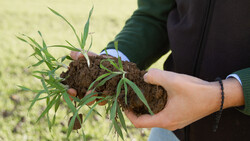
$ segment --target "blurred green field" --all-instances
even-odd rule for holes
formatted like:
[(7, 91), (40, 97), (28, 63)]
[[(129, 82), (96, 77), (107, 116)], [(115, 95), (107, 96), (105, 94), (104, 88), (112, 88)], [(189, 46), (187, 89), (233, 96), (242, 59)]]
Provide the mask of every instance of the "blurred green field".
[[(23, 85), (32, 88), (39, 88), (39, 81), (31, 77), (31, 70), (27, 67), (36, 61), (28, 57), (32, 53), (32, 49), (22, 42), (18, 40), (15, 36), (24, 33), (40, 41), (37, 32), (39, 29), (43, 34), (45, 39), (48, 44), (64, 44), (66, 39), (74, 43), (76, 42), (73, 34), (68, 26), (60, 19), (49, 11), (47, 7), (51, 7), (59, 12), (63, 15), (75, 26), (78, 31), (82, 30), (88, 15), (90, 9), (94, 4), (94, 12), (91, 21), (90, 32), (94, 32), (93, 37), (94, 37), (93, 46), (91, 51), (99, 53), (114, 36), (120, 31), (126, 20), (136, 8), (136, 0), (77, 0), (0, 0), (0, 65), (0, 140), (9, 141), (20, 140), (24, 141), (29, 140), (51, 140), (55, 141), (66, 140), (67, 123), (70, 116), (66, 114), (68, 110), (66, 106), (62, 106), (57, 114), (56, 125), (50, 133), (46, 120), (44, 119), (37, 123), (34, 123), (45, 107), (45, 102), (36, 103), (29, 114), (27, 110), (34, 95), (29, 92), (20, 91), (16, 85)], [(109, 127), (109, 120), (103, 117), (92, 115), (91, 119), (84, 125), (84, 130), (88, 140), (93, 141), (99, 141), (103, 140), (112, 141), (117, 139), (113, 132), (109, 135), (107, 135)], [(135, 129), (127, 119), (129, 134), (124, 140), (139, 141), (146, 140), (149, 133), (149, 129)], [(55, 55), (62, 56), (68, 54), (68, 50), (51, 50)], [(69, 139), (76, 140), (82, 140), (81, 133), (74, 132)], [(152, 66), (161, 68), (162, 60)], [(105, 110), (101, 106), (100, 111)], [(82, 109), (82, 113), (88, 109)]]

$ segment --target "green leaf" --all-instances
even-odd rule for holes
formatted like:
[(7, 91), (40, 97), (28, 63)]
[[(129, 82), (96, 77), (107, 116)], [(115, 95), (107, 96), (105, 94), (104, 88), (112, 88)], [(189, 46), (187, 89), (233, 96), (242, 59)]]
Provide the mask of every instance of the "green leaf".
[(44, 61), (45, 60), (41, 60), (35, 64), (31, 65), (34, 67), (41, 65)]
[(96, 82), (110, 75), (112, 73), (107, 73), (105, 74), (104, 74), (98, 77), (95, 81), (91, 83), (88, 89), (89, 91), (91, 89)]
[(88, 35), (89, 31), (89, 24), (90, 18), (92, 14), (93, 10), (94, 7), (93, 6), (91, 10), (90, 10), (88, 19), (85, 25), (83, 35), (81, 39), (81, 44), (80, 45), (82, 50), (84, 50), (84, 49)]
[(57, 112), (58, 108), (59, 108), (61, 95), (60, 94), (56, 100), (55, 107), (55, 114)]
[(28, 88), (23, 86), (17, 85), (20, 89), (21, 87), (21, 90), (26, 91), (32, 91), (32, 90)]
[(94, 89), (95, 91), (96, 88), (105, 84), (105, 82), (118, 75), (117, 73), (113, 73), (104, 79), (99, 83), (97, 85)]
[(122, 126), (127, 133), (127, 130), (125, 120), (123, 114), (118, 106), (117, 110), (118, 116), (120, 120)]
[(115, 119), (117, 107), (117, 99), (121, 91), (121, 87), (123, 83), (123, 79), (121, 79), (118, 84), (117, 87), (116, 92), (116, 96), (114, 104), (112, 106), (110, 114), (110, 120), (113, 121), (111, 120)]
[(64, 99), (66, 102), (68, 106), (71, 110), (74, 114), (76, 112), (76, 108), (75, 107), (71, 101), (69, 97), (69, 95), (65, 90), (62, 94)]
[(65, 48), (72, 51), (82, 51), (80, 49), (69, 46), (65, 45), (52, 45), (47, 47), (52, 48), (57, 48), (57, 47), (61, 48)]
[(49, 113), (45, 114), (47, 115), (47, 123), (48, 121), (49, 130), (51, 133), (52, 124), (49, 117)]
[[(68, 139), (72, 131), (75, 121), (76, 117), (78, 116), (79, 118), (78, 113), (78, 112), (80, 108), (77, 110), (76, 109), (76, 113), (75, 111), (73, 116), (74, 117), (72, 117), (68, 127), (67, 133), (67, 137)], [(81, 120), (78, 119), (80, 122), (81, 124)]]
[(38, 79), (44, 79), (40, 76), (36, 75), (33, 74), (32, 76)]
[(116, 58), (118, 58), (118, 62), (120, 70), (123, 70), (123, 67), (121, 59), (118, 52), (118, 41), (115, 41), (114, 44), (115, 48), (117, 52), (118, 57)]
[(89, 66), (90, 68), (90, 60), (88, 55), (86, 51), (85, 50), (81, 50), (81, 52), (87, 61), (88, 68)]
[(116, 101), (121, 91), (121, 87), (123, 83), (124, 80), (122, 79), (121, 78), (117, 86), (116, 93)]
[(116, 115), (117, 104), (117, 100), (115, 100), (115, 101), (111, 108), (110, 113), (110, 119), (111, 121), (115, 119)]
[(100, 63), (100, 68), (105, 70), (111, 73), (112, 73), (112, 71), (105, 67), (102, 63), (105, 61), (107, 61), (107, 59), (103, 59)]
[(45, 93), (44, 89), (43, 91), (38, 92), (35, 97), (32, 101), (31, 105), (29, 106), (28, 111), (30, 111), (33, 106), (34, 105), (37, 100), (38, 102), (38, 99), (42, 93)]
[(43, 79), (41, 79), (42, 85), (46, 93), (49, 94), (49, 91), (45, 83), (45, 80)]
[(127, 86), (126, 81), (122, 81), (124, 82), (125, 96), (125, 102), (127, 105), (127, 96), (128, 90)]
[(134, 91), (142, 102), (145, 104), (148, 109), (150, 114), (153, 115), (155, 114), (151, 111), (151, 110), (148, 104), (146, 99), (141, 91), (136, 85), (136, 84), (129, 80), (130, 79), (124, 78), (124, 81), (126, 81), (126, 84), (127, 82)]
[(46, 108), (39, 117), (36, 122), (40, 121), (40, 120), (45, 114), (49, 112), (49, 111), (56, 102), (55, 98), (56, 100), (56, 96), (51, 100), (50, 104), (49, 102)]
[(70, 60), (74, 60), (68, 55), (65, 55), (67, 56), (63, 56), (61, 59), (61, 63), (62, 62), (66, 59)]
[(91, 36), (91, 41), (88, 49), (87, 51), (88, 53), (90, 49), (91, 49), (93, 41), (93, 36), (91, 34), (90, 38)]
[(114, 127), (119, 136), (123, 139), (121, 140), (124, 140), (123, 134), (121, 129), (118, 124), (116, 120), (113, 120)]
[(95, 100), (97, 98), (102, 98), (94, 95), (98, 94), (98, 93), (93, 91), (89, 94), (84, 96), (80, 101), (78, 105), (78, 106), (85, 105), (90, 102)]
[(54, 12), (53, 13), (61, 18), (70, 26), (74, 33), (79, 43), (80, 44), (81, 44), (80, 39), (77, 34), (75, 29), (67, 19), (65, 18), (60, 14), (54, 10), (48, 7), (50, 11)]

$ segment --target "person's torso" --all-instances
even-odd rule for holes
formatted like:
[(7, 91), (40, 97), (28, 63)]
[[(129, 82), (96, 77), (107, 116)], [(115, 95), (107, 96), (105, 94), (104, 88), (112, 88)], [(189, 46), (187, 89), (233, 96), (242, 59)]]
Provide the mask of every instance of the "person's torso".
[[(164, 65), (164, 69), (192, 75), (208, 81), (212, 81), (217, 77), (225, 78), (229, 74), (235, 71), (249, 67), (250, 67), (250, 0), (241, 0), (239, 1), (231, 0), (176, 0), (176, 6), (170, 13), (168, 17), (167, 28), (172, 53)], [(215, 120), (214, 115), (206, 117), (194, 123), (190, 127), (189, 139), (192, 141), (209, 140), (250, 140), (250, 117), (243, 114), (233, 108), (224, 110), (216, 133), (212, 132), (212, 128)]]

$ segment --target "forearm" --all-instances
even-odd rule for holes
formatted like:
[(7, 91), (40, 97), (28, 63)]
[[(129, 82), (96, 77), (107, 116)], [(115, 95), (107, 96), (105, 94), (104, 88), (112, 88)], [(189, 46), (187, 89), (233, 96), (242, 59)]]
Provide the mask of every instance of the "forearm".
[[(129, 60), (137, 64), (138, 68), (144, 69), (150, 65), (169, 50), (167, 36), (166, 26), (167, 16), (170, 10), (172, 9), (174, 2), (173, 0), (138, 0), (138, 8), (127, 22), (121, 32), (116, 36), (115, 40), (117, 40), (119, 45), (119, 50), (127, 56)], [(115, 48), (113, 42), (109, 42), (107, 49)]]

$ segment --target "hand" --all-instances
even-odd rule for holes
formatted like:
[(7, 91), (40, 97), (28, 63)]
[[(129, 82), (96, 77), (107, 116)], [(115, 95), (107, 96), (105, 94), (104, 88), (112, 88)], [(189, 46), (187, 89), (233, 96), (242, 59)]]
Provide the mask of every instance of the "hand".
[[(81, 52), (71, 51), (70, 55), (72, 59), (76, 60), (80, 58), (83, 58), (84, 56)], [(74, 97), (77, 95), (77, 91), (75, 89), (71, 88), (70, 87), (67, 91), (67, 93), (71, 96), (75, 96)], [(96, 56), (98, 55), (92, 52), (88, 52), (88, 56)], [(101, 106), (106, 104), (107, 102), (108, 101), (103, 101), (97, 104), (100, 105), (101, 105)], [(95, 103), (96, 100), (95, 100), (93, 101), (92, 101), (86, 104), (87, 105), (89, 106)], [(86, 95), (90, 94), (91, 92), (91, 90), (87, 92)], [(73, 99), (70, 97), (71, 102)], [(96, 95), (98, 94), (94, 95), (92, 96), (98, 96)]]
[[(152, 116), (150, 115), (142, 115), (138, 117), (130, 111), (125, 111), (126, 114), (130, 121), (138, 128), (148, 128), (157, 127), (164, 128), (169, 130), (173, 130), (180, 129), (210, 114), (219, 110), (221, 101), (221, 90), (220, 86), (218, 82), (209, 82), (190, 76), (167, 71), (163, 71), (156, 69), (150, 69), (146, 75), (145, 73), (144, 80), (145, 82), (157, 85), (160, 85), (166, 89), (168, 93), (168, 100), (166, 105), (164, 109), (160, 112)], [(239, 106), (244, 105), (244, 98), (241, 86), (237, 80), (233, 78), (228, 79), (223, 81), (225, 95), (224, 108), (235, 106)]]

